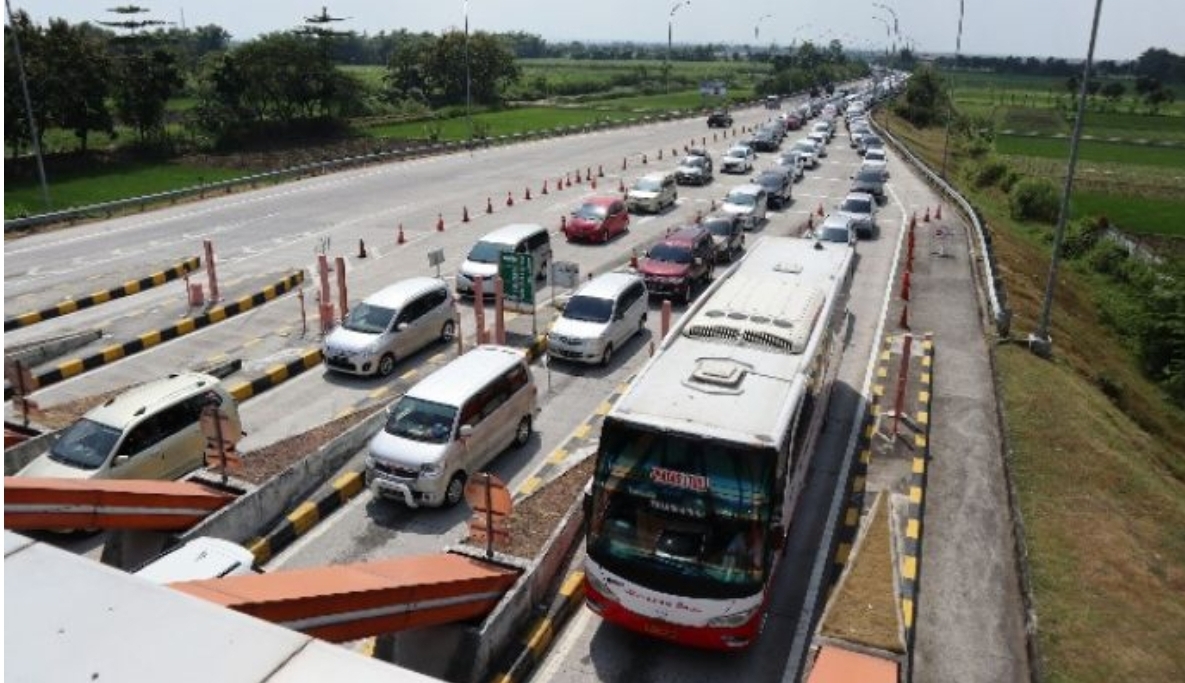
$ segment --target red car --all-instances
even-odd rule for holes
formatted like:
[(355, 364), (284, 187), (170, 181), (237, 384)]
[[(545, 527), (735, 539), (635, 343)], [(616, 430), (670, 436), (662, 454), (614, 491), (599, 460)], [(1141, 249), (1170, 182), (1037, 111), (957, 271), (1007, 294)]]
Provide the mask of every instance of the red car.
[(616, 196), (594, 196), (585, 199), (582, 205), (572, 213), (563, 230), (568, 241), (580, 240), (606, 242), (615, 235), (625, 232), (629, 226), (630, 216), (623, 200)]

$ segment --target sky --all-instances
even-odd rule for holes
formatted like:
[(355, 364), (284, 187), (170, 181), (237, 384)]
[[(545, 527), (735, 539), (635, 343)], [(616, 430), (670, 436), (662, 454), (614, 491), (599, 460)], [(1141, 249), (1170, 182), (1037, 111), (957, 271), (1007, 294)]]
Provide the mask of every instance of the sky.
[[(194, 26), (217, 23), (238, 40), (247, 40), (264, 33), (295, 28), (326, 3), (330, 16), (349, 17), (334, 27), (370, 34), (401, 29), (437, 33), (462, 26), (467, 12), (471, 30), (528, 32), (552, 42), (575, 40), (594, 42), (624, 41), (666, 43), (669, 27), (675, 43), (715, 43), (783, 46), (807, 40), (825, 43), (837, 38), (849, 47), (882, 50), (895, 40), (899, 47), (911, 41), (921, 53), (955, 53), (961, 0), (803, 0), (794, 3), (769, 0), (509, 0), (310, 0), (193, 0), (189, 2), (140, 0), (134, 3), (153, 11), (143, 16)], [(964, 0), (961, 54), (1085, 58), (1095, 3), (1091, 0)], [(1103, 2), (1095, 59), (1134, 59), (1151, 46), (1185, 55), (1185, 0), (1107, 0)], [(73, 23), (119, 18), (107, 10), (132, 0), (9, 0), (12, 11), (25, 10), (39, 25), (59, 16)], [(896, 33), (887, 35), (886, 24), (892, 25), (896, 14)]]

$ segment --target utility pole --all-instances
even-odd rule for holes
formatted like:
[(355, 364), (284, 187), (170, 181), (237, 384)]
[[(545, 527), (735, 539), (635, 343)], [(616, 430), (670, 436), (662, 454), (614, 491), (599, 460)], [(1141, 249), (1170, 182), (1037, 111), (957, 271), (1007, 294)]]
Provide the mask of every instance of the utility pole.
[(12, 35), (14, 54), (17, 60), (18, 70), (32, 145), (35, 156), (43, 202), (47, 211), (52, 208), (39, 133), (33, 113), (24, 64), (19, 42), (18, 31), (15, 25), (9, 0), (5, 0), (6, 4), (6, 10)]
[(684, 0), (674, 4), (670, 10), (668, 22), (668, 47), (666, 59), (666, 67), (664, 71), (664, 91), (669, 94), (669, 78), (671, 67), (672, 39), (673, 37), (673, 18), (678, 9), (685, 5), (690, 6), (690, 0)]

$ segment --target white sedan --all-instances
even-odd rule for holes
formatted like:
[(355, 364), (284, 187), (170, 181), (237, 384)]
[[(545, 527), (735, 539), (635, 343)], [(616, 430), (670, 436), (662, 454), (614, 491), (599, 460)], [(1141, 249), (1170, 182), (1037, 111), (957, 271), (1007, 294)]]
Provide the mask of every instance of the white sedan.
[(756, 156), (752, 149), (743, 145), (738, 145), (730, 148), (725, 154), (721, 160), (721, 171), (727, 173), (747, 173), (752, 171), (753, 167), (753, 163)]

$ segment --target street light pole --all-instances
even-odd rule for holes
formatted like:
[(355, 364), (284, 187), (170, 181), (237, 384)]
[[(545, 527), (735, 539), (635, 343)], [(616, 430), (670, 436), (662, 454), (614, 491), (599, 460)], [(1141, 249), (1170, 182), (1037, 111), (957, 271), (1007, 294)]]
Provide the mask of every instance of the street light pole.
[(1055, 232), (1051, 262), (1037, 329), (1030, 337), (1030, 347), (1037, 355), (1047, 358), (1052, 354), (1052, 342), (1049, 332), (1052, 302), (1060, 260), (1060, 253), (1064, 239), (1064, 235), (1083, 125), (1091, 69), (1101, 11), (1102, 0), (1096, 0), (1089, 45), (1081, 83), (1076, 117), (1071, 139), (1070, 153)]
[(667, 62), (664, 77), (664, 89), (669, 94), (669, 76), (671, 68), (671, 58), (673, 31), (673, 18), (678, 9), (685, 5), (691, 5), (690, 0), (684, 0), (674, 4), (670, 10), (668, 22), (668, 39)]
[(468, 12), (469, 4), (468, 0), (464, 0), (463, 6), (464, 16), (464, 44), (465, 78), (466, 114), (468, 137), (468, 146), (472, 149), (473, 141), (473, 127), (471, 115), (471, 82), (469, 48), (469, 25)]
[(33, 113), (22, 54), (20, 50), (17, 27), (15, 25), (9, 1), (5, 0), (9, 24), (12, 34), (14, 52), (17, 62), (19, 76), (30, 133), (31, 141), (35, 156), (43, 202), (47, 211), (52, 208), (42, 151), (35, 118)]
[[(953, 68), (951, 74), (948, 80), (948, 102), (945, 132), (941, 177), (945, 180), (947, 176), (947, 168), (951, 122), (953, 117), (954, 73)], [(963, 26), (964, 8), (964, 0), (960, 0), (960, 10), (956, 43), (955, 66), (957, 69), (959, 56), (961, 52), (961, 35)]]

